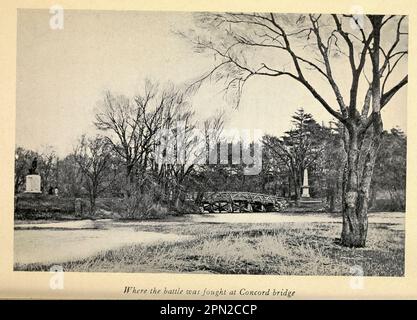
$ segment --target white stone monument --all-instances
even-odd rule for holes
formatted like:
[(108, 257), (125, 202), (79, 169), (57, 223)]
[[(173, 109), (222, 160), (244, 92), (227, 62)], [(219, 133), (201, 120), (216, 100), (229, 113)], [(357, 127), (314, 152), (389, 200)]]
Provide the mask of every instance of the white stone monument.
[(302, 188), (302, 195), (300, 195), (304, 198), (310, 198), (309, 190), (308, 177), (308, 173), (307, 169), (304, 169), (303, 185)]
[(28, 193), (41, 193), (41, 179), (40, 175), (32, 174), (26, 176), (26, 187), (25, 192)]
[(37, 158), (35, 157), (32, 162), (31, 168), (29, 169), (29, 173), (26, 177), (26, 185), (25, 193), (41, 193), (41, 178), (37, 170)]

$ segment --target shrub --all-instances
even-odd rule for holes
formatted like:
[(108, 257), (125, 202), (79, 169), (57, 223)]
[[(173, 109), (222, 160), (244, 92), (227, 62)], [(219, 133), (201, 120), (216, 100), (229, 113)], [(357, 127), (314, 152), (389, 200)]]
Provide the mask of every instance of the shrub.
[(153, 185), (140, 188), (139, 187), (135, 187), (128, 189), (124, 198), (120, 200), (111, 210), (118, 213), (122, 219), (150, 219), (161, 218), (167, 215), (169, 211), (167, 206), (163, 202), (159, 186), (151, 184)]

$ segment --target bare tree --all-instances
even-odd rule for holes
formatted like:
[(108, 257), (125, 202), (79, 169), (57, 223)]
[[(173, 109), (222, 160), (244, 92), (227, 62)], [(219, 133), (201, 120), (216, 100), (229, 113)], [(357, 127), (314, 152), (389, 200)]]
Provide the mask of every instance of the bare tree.
[(47, 188), (52, 186), (53, 184), (58, 185), (57, 172), (57, 168), (58, 158), (55, 151), (52, 146), (43, 146), (42, 150), (40, 154), (39, 163), (39, 168), (40, 174), (42, 178), (41, 183), (42, 181), (42, 188), (43, 192), (47, 191)]
[(84, 181), (84, 175), (80, 167), (77, 163), (75, 153), (70, 153), (65, 157), (58, 162), (59, 182), (59, 191), (61, 195), (66, 196), (77, 197), (81, 197), (83, 189)]
[[(248, 80), (256, 76), (271, 77), (287, 77), (302, 85), (320, 104), (323, 108), (344, 126), (345, 134), (344, 142), (347, 159), (344, 179), (343, 198), (343, 227), (340, 242), (347, 247), (365, 247), (368, 225), (367, 219), (369, 190), (378, 148), (383, 130), (381, 111), (408, 81), (408, 74), (400, 75), (398, 66), (405, 61), (408, 53), (406, 40), (406, 16), (394, 16), (370, 15), (363, 16), (310, 14), (306, 15), (283, 15), (272, 13), (204, 13), (197, 16), (197, 24), (201, 27), (197, 34), (194, 30), (188, 34), (181, 34), (191, 40), (198, 52), (209, 53), (215, 55), (215, 66), (191, 85), (190, 89), (198, 89), (203, 82), (209, 80), (224, 80), (226, 93), (233, 93), (238, 105), (244, 87)], [(343, 80), (336, 77), (338, 67), (343, 68)], [(333, 94), (333, 99), (326, 98), (324, 89)], [(362, 84), (365, 84), (364, 97), (360, 97)], [(343, 88), (348, 82), (348, 89)]]
[(193, 134), (198, 122), (194, 119), (195, 114), (181, 92), (177, 90), (173, 90), (171, 94), (171, 99), (167, 100), (164, 111), (160, 134), (155, 140), (155, 147), (152, 159), (157, 162), (158, 170), (158, 180), (163, 187), (166, 194), (172, 194), (172, 198), (178, 207), (180, 196), (183, 192), (183, 183), (186, 177), (192, 172), (194, 165), (192, 158), (192, 153), (197, 143), (196, 138)]
[(196, 200), (197, 204), (201, 200), (205, 193), (211, 189), (214, 183), (213, 178), (213, 173), (218, 169), (216, 165), (210, 164), (211, 153), (217, 158), (217, 150), (219, 145), (224, 139), (223, 135), (225, 122), (225, 111), (217, 111), (217, 113), (203, 121), (203, 126), (204, 138), (200, 145), (204, 149), (199, 151), (201, 152), (198, 158), (205, 157), (205, 161), (203, 165), (199, 165), (196, 174), (193, 179), (193, 183), (197, 185), (197, 195)]
[(136, 96), (133, 102), (124, 96), (115, 96), (108, 92), (106, 94), (103, 102), (96, 116), (96, 120), (95, 124), (98, 129), (108, 133), (106, 136), (107, 141), (124, 161), (126, 170), (126, 181), (129, 186), (133, 181), (133, 175), (135, 167), (141, 167), (146, 165), (148, 155), (151, 151), (153, 143), (153, 138), (156, 134), (162, 120), (163, 109), (166, 102), (170, 98), (167, 93), (158, 94), (158, 86), (147, 81), (145, 87), (144, 94)]
[(225, 111), (217, 111), (217, 113), (211, 117), (210, 117), (203, 122), (203, 127), (205, 139), (204, 140), (206, 145), (206, 149), (209, 151), (222, 141), (223, 137), (222, 136), (224, 131), (225, 119)]
[(111, 154), (109, 146), (106, 141), (105, 138), (98, 136), (93, 139), (82, 136), (77, 147), (74, 151), (74, 158), (80, 169), (84, 177), (84, 185), (89, 195), (90, 205), (90, 211), (93, 215), (95, 211), (96, 200), (99, 195), (108, 188), (111, 178), (110, 166), (111, 162)]
[(159, 183), (164, 189), (165, 194), (171, 197), (177, 208), (190, 186), (193, 174), (205, 165), (208, 159), (209, 141), (215, 143), (220, 137), (223, 126), (223, 121), (224, 113), (220, 113), (202, 122), (202, 128), (200, 128), (201, 123), (196, 118), (191, 106), (181, 93), (175, 93), (179, 98), (166, 105), (163, 118), (161, 134), (155, 141), (156, 145), (155, 152), (158, 158), (158, 177)]

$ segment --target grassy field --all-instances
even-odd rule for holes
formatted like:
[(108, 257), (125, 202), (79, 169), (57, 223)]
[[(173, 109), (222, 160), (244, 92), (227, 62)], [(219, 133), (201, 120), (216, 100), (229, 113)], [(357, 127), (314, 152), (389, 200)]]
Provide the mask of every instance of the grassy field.
[[(339, 246), (335, 240), (339, 237), (341, 227), (340, 223), (315, 223), (243, 224), (199, 223), (201, 224), (180, 223), (176, 224), (145, 225), (137, 227), (138, 231), (153, 231), (191, 235), (193, 239), (174, 243), (161, 243), (150, 245), (132, 245), (113, 250), (105, 251), (84, 260), (63, 263), (64, 271), (91, 272), (177, 272), (235, 274), (317, 275), (351, 275), (352, 266), (362, 266), (365, 276), (402, 276), (404, 272), (404, 231), (391, 224), (371, 224), (369, 228), (367, 248), (352, 249)], [(16, 265), (14, 270), (41, 271), (49, 270), (50, 265), (31, 264), (27, 265)]]

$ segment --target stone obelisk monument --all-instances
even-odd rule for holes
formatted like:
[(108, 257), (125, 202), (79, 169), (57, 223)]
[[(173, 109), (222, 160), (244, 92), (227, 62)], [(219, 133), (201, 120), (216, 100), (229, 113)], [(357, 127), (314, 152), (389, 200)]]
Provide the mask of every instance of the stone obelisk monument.
[(304, 198), (310, 198), (309, 190), (308, 173), (307, 169), (304, 169), (304, 175), (303, 180), (302, 193), (301, 197)]

